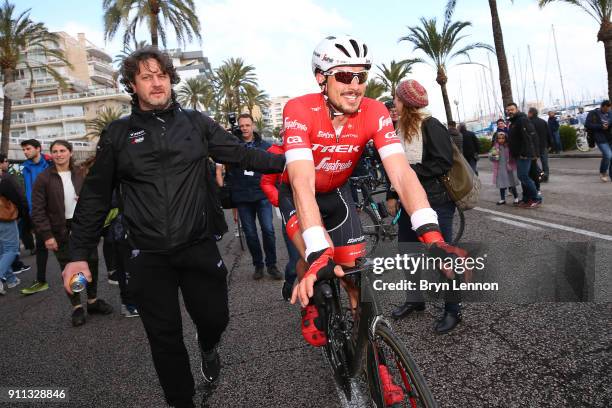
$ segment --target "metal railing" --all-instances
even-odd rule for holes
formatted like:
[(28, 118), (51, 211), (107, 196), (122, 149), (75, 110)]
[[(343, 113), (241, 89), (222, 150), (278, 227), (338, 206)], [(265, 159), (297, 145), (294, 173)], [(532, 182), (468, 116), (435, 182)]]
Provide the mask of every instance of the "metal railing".
[(99, 96), (105, 96), (118, 95), (122, 94), (127, 95), (123, 90), (119, 90), (112, 88), (103, 88), (99, 89), (94, 89), (83, 92), (59, 95), (54, 95), (41, 97), (31, 98), (26, 98), (18, 100), (13, 101), (13, 105), (25, 105), (57, 101), (64, 100), (69, 100), (76, 99)]

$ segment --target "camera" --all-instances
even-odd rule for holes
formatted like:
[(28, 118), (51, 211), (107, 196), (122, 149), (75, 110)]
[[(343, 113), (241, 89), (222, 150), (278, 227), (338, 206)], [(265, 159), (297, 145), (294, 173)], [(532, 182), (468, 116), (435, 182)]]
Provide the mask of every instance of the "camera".
[(229, 125), (230, 123), (230, 128), (227, 130), (230, 132), (234, 135), (239, 138), (242, 138), (242, 133), (237, 123), (237, 117), (235, 113), (231, 112), (232, 113), (228, 113), (227, 118)]

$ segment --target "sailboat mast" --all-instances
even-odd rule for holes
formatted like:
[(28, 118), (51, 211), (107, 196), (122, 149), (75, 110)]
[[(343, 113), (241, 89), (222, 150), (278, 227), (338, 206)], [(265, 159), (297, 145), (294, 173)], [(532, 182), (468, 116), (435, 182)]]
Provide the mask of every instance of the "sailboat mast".
[(564, 108), (567, 108), (567, 101), (566, 96), (563, 79), (560, 63), (557, 45), (556, 37), (554, 27), (554, 25), (552, 25), (552, 32), (554, 43), (554, 45), (558, 67), (560, 77), (560, 81), (563, 95), (564, 104)]
[(527, 45), (532, 75), (533, 83), (534, 90), (536, 98), (536, 107), (539, 103), (539, 99), (538, 94), (535, 77), (533, 65), (532, 56), (529, 45)]

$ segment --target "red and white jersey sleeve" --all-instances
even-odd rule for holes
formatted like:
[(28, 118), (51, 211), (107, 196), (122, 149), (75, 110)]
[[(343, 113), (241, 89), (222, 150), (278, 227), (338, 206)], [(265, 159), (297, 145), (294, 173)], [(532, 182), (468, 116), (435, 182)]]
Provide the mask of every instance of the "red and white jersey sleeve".
[(287, 165), (293, 161), (304, 160), (313, 161), (312, 146), (310, 138), (310, 133), (312, 126), (312, 121), (310, 109), (305, 108), (299, 99), (291, 99), (285, 106), (283, 112), (283, 144)]
[(404, 154), (403, 146), (400, 139), (396, 133), (391, 119), (387, 109), (383, 104), (377, 101), (372, 101), (369, 118), (376, 120), (370, 120), (368, 125), (371, 126), (370, 133), (374, 142), (374, 144), (379, 153), (382, 160), (394, 154)]

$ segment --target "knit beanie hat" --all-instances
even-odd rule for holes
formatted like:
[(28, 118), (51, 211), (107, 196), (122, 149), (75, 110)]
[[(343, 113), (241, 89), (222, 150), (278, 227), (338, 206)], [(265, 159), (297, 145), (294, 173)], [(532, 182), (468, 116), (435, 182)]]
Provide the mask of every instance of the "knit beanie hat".
[(419, 108), (425, 108), (428, 104), (428, 97), (427, 92), (423, 86), (415, 80), (410, 79), (401, 82), (397, 87), (396, 94), (402, 102), (403, 104), (414, 107)]

